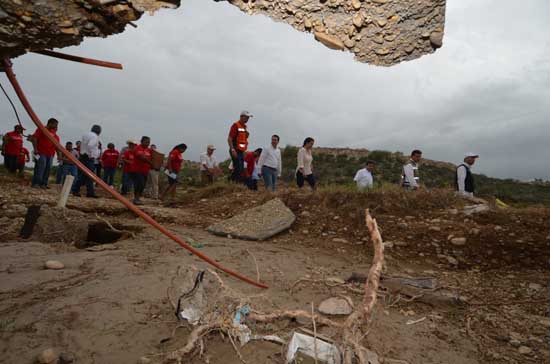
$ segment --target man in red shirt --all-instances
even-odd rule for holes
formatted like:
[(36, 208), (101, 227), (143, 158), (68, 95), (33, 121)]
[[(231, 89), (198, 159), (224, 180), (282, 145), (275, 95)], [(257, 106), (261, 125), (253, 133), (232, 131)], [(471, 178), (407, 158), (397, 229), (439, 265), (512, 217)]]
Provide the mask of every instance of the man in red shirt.
[(241, 175), (244, 169), (244, 157), (248, 147), (248, 141), (249, 133), (247, 129), (247, 121), (253, 116), (250, 112), (243, 110), (240, 115), (240, 119), (231, 125), (227, 141), (230, 149), (230, 156), (232, 160), (233, 170), (230, 179), (235, 182), (241, 183), (245, 182)]
[(30, 161), (30, 157), (29, 152), (25, 147), (22, 147), (17, 159), (17, 167), (16, 169), (19, 174), (23, 177), (24, 170), (25, 166), (26, 163)]
[(134, 170), (134, 158), (133, 149), (136, 147), (137, 143), (128, 139), (127, 143), (128, 147), (124, 149), (120, 162), (122, 166), (122, 179), (121, 194), (125, 196), (129, 192), (133, 185), (132, 178), (131, 176)]
[(167, 164), (165, 172), (167, 174), (169, 187), (161, 194), (161, 200), (164, 200), (165, 196), (169, 194), (174, 198), (176, 190), (176, 186), (178, 182), (178, 175), (182, 167), (184, 161), (183, 154), (187, 148), (187, 144), (181, 143), (173, 148), (168, 157)]
[(6, 168), (9, 172), (14, 173), (17, 171), (17, 160), (21, 150), (23, 147), (23, 132), (24, 128), (19, 125), (14, 126), (14, 131), (6, 133), (4, 136), (4, 140), (2, 146), (2, 154), (4, 157), (4, 163)]
[[(48, 182), (51, 167), (53, 159), (56, 153), (56, 148), (55, 146), (40, 129), (37, 129), (34, 134), (29, 137), (29, 141), (33, 144), (33, 155), (35, 160), (35, 164), (31, 187), (38, 188), (49, 189)], [(46, 127), (49, 133), (59, 142), (60, 138), (57, 134), (58, 126), (58, 122), (55, 118), (50, 118), (47, 123)]]
[(150, 142), (150, 138), (144, 135), (141, 139), (141, 143), (133, 149), (134, 161), (134, 166), (132, 176), (134, 187), (134, 198), (133, 203), (136, 205), (144, 205), (141, 200), (149, 172), (151, 168), (151, 149), (149, 148)]
[(262, 148), (259, 148), (252, 152), (247, 153), (244, 160), (246, 167), (242, 173), (242, 177), (246, 183), (249, 189), (254, 190), (258, 190), (257, 183), (258, 179), (259, 181), (259, 176), (256, 163), (260, 156), (262, 152)]
[(108, 143), (107, 148), (103, 153), (101, 158), (101, 162), (104, 171), (103, 175), (103, 179), (109, 186), (113, 186), (114, 182), (114, 178), (116, 171), (117, 166), (119, 157), (119, 151), (115, 149), (115, 145), (112, 143)]

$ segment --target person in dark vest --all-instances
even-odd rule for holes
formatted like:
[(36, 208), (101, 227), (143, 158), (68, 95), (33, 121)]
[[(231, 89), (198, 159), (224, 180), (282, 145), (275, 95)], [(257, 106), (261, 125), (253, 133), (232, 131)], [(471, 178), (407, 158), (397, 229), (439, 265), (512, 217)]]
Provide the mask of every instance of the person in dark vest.
[(411, 156), (409, 161), (404, 165), (402, 169), (401, 184), (402, 187), (408, 190), (418, 190), (420, 187), (420, 179), (418, 171), (418, 164), (422, 158), (422, 151), (416, 149), (411, 152)]
[(474, 164), (476, 160), (479, 156), (474, 153), (465, 153), (464, 163), (460, 164), (456, 169), (455, 178), (455, 186), (458, 194), (462, 196), (471, 198), (474, 197), (474, 193), (475, 189), (474, 178), (471, 169)]

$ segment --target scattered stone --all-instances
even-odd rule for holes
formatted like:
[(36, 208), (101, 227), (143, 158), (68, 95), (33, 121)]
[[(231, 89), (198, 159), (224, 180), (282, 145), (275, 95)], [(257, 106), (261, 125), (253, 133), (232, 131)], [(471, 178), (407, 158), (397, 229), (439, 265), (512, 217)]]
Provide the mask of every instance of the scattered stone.
[(331, 35), (318, 31), (317, 30), (314, 34), (315, 39), (329, 48), (337, 50), (344, 50), (345, 46), (343, 42), (339, 39)]
[(303, 212), (302, 210), (301, 216), (306, 217), (312, 216), (311, 215), (311, 213), (309, 211), (305, 210)]
[(443, 44), (443, 33), (441, 32), (432, 32), (430, 35), (430, 41), (433, 47), (436, 48), (441, 48)]
[(531, 290), (536, 291), (540, 291), (542, 289), (542, 285), (541, 285), (537, 283), (529, 283), (528, 288)]
[(330, 277), (326, 279), (327, 282), (335, 284), (340, 284), (342, 285), (346, 283), (343, 279), (336, 277)]
[(405, 229), (408, 228), (408, 224), (404, 222), (400, 222), (396, 225), (400, 228), (401, 228)]
[(408, 220), (414, 220), (417, 219), (413, 216), (405, 216), (405, 219)]
[(543, 319), (539, 321), (540, 323), (541, 324), (546, 327), (550, 328), (550, 319)]
[(37, 357), (37, 362), (41, 364), (53, 364), (57, 362), (58, 360), (58, 356), (54, 349), (52, 348), (48, 348), (40, 353)]
[(430, 226), (429, 229), (430, 231), (439, 232), (441, 231), (441, 228), (438, 226)]
[(76, 358), (74, 354), (70, 353), (61, 353), (59, 357), (59, 364), (70, 364), (75, 362), (76, 360)]
[(467, 239), (464, 237), (456, 237), (458, 238), (453, 238), (450, 240), (452, 245), (459, 246), (464, 246), (466, 243)]
[(394, 245), (400, 247), (407, 247), (409, 244), (406, 242), (402, 241), (401, 241), (394, 242)]
[(343, 238), (333, 238), (332, 241), (336, 243), (348, 244), (349, 242), (349, 241)]
[(138, 360), (138, 364), (148, 364), (152, 363), (152, 360), (146, 357), (142, 357)]
[(496, 231), (502, 231), (503, 229), (501, 226), (497, 225), (494, 227), (495, 232)]
[(332, 315), (348, 315), (352, 313), (353, 309), (347, 300), (343, 298), (337, 297), (332, 297), (320, 303), (318, 310), (321, 314)]
[(352, 3), (352, 7), (356, 10), (360, 9), (361, 7), (361, 1), (359, 0), (352, 0), (351, 5)]
[(470, 234), (473, 235), (479, 235), (481, 231), (480, 230), (479, 228), (473, 228), (470, 230)]
[(58, 270), (64, 269), (65, 266), (64, 265), (62, 262), (54, 260), (49, 260), (45, 262), (44, 267), (45, 269)]
[(264, 240), (284, 231), (290, 229), (295, 220), (295, 215), (280, 199), (276, 198), (264, 204), (248, 210), (227, 220), (219, 222), (207, 228), (210, 233), (221, 236), (231, 235), (233, 237), (250, 240)]
[(457, 210), (459, 209), (448, 209), (447, 212), (452, 215), (457, 215), (459, 211)]
[(520, 346), (518, 350), (519, 353), (523, 355), (527, 355), (531, 353), (532, 351), (533, 350), (529, 347), (525, 346)]
[(516, 339), (512, 339), (508, 342), (514, 347), (520, 347), (521, 345), (521, 341), (520, 341)]
[(383, 243), (385, 249), (388, 248), (393, 248), (394, 244), (394, 243), (390, 241), (387, 241)]

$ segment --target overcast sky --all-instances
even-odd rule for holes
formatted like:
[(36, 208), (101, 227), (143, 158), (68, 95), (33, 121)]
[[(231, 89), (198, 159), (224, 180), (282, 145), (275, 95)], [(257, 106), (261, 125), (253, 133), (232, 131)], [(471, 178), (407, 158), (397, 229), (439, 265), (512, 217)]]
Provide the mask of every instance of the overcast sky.
[[(314, 40), (311, 34), (297, 32), (290, 27), (261, 16), (248, 16), (227, 3), (202, 0), (184, 0), (178, 10), (165, 10), (139, 20), (137, 29), (129, 27), (124, 33), (104, 39), (86, 39), (79, 47), (65, 48), (64, 52), (124, 63), (124, 71), (105, 69), (30, 54), (14, 60), (15, 71), (31, 102), (44, 121), (52, 115), (60, 120), (60, 135), (64, 141), (77, 139), (95, 122), (104, 127), (103, 142), (114, 141), (119, 147), (127, 139), (149, 134), (163, 152), (182, 141), (188, 144), (187, 158), (196, 160), (208, 143), (217, 144), (219, 158), (225, 159), (227, 131), (242, 109), (249, 109), (255, 116), (250, 123), (251, 147), (264, 146), (272, 133), (280, 133), (282, 144), (298, 145), (309, 135), (321, 146), (366, 148), (408, 152), (414, 148), (422, 149), (426, 158), (458, 163), (467, 150), (481, 153), (477, 171), (493, 176), (526, 179), (550, 177), (550, 0), (448, 0), (444, 46), (434, 54), (389, 68), (383, 68), (355, 62), (352, 54), (330, 50)], [(13, 114), (6, 99), (0, 98), (1, 130), (11, 129)], [(5, 76), (0, 76), (1, 83), (7, 87)], [(24, 115), (25, 124), (30, 126), (30, 120)]]

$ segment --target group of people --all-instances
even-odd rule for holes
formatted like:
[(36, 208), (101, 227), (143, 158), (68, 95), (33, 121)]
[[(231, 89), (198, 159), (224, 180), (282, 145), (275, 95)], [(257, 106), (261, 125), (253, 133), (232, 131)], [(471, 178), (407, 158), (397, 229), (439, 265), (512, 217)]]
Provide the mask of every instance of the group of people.
[[(149, 191), (148, 197), (164, 199), (175, 194), (178, 177), (184, 162), (183, 154), (187, 149), (187, 145), (183, 143), (175, 145), (165, 159), (163, 154), (157, 152), (156, 147), (148, 136), (143, 136), (139, 142), (128, 140), (127, 145), (119, 152), (113, 143), (108, 143), (106, 150), (102, 151), (102, 145), (100, 140), (101, 126), (93, 125), (90, 131), (84, 134), (74, 147), (72, 142), (66, 142), (65, 149), (107, 184), (113, 188), (117, 168), (122, 170), (121, 194), (126, 195), (133, 189), (134, 196), (133, 201), (137, 206), (143, 204), (142, 199), (147, 186)], [(253, 190), (258, 190), (258, 180), (263, 179), (266, 190), (275, 192), (278, 180), (282, 174), (282, 160), (279, 135), (273, 134), (270, 142), (265, 148), (258, 148), (253, 151), (248, 151), (250, 134), (247, 126), (252, 114), (244, 109), (230, 128), (227, 140), (230, 159), (231, 181), (244, 184)], [(33, 145), (34, 170), (31, 187), (48, 189), (48, 181), (53, 159), (57, 153), (59, 163), (56, 182), (62, 184), (68, 174), (75, 177), (72, 187), (72, 194), (79, 197), (82, 186), (86, 186), (86, 197), (95, 198), (94, 181), (85, 173), (77, 168), (73, 160), (56, 150), (55, 146), (39, 128), (27, 138)], [(30, 161), (30, 153), (23, 145), (24, 127), (16, 125), (13, 131), (4, 135), (2, 149), (7, 170), (14, 173), (24, 170), (25, 163)], [(306, 183), (314, 191), (317, 184), (313, 169), (313, 149), (315, 141), (312, 137), (306, 137), (297, 154), (297, 166), (294, 174), (297, 186), (302, 189)], [(455, 185), (459, 194), (468, 197), (474, 197), (474, 181), (471, 169), (479, 155), (472, 153), (467, 153), (464, 158), (464, 162), (457, 167), (455, 175)], [(402, 167), (401, 186), (408, 190), (416, 190), (420, 188), (419, 163), (422, 158), (422, 151), (413, 149), (409, 161)], [(200, 171), (203, 184), (212, 184), (222, 173), (214, 153), (216, 149), (213, 145), (208, 145), (205, 152), (200, 155)], [(371, 189), (374, 185), (374, 173), (376, 162), (368, 160), (364, 168), (356, 172), (354, 179), (359, 190)], [(60, 138), (57, 134), (59, 123), (56, 119), (52, 118), (47, 121), (46, 130), (59, 142)], [(159, 197), (159, 173), (163, 166), (167, 179), (167, 186)]]
[[(478, 154), (469, 152), (464, 155), (463, 163), (458, 166), (455, 171), (455, 179), (454, 183), (457, 193), (462, 196), (471, 198), (474, 197), (475, 188), (474, 177), (471, 170), (479, 156)], [(413, 191), (420, 189), (422, 185), (420, 181), (419, 164), (422, 158), (422, 151), (416, 149), (411, 152), (410, 158), (402, 168), (400, 184), (404, 189)], [(374, 178), (373, 173), (376, 162), (369, 160), (364, 168), (357, 171), (354, 180), (359, 190), (364, 190), (374, 188)]]

